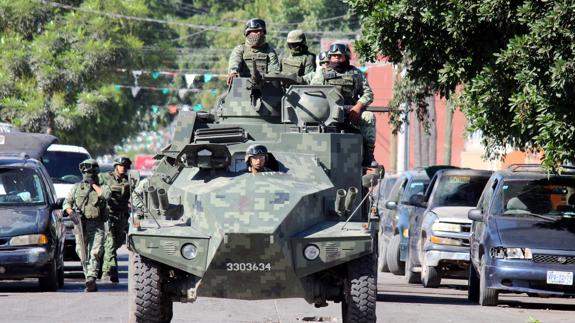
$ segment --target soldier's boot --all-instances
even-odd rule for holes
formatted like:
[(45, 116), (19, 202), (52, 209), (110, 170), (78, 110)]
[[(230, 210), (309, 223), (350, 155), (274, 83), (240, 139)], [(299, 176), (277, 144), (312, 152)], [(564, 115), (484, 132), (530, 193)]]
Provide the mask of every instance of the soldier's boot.
[(109, 276), (110, 282), (115, 283), (119, 283), (119, 277), (118, 272), (116, 268), (112, 268), (109, 272)]
[(94, 277), (88, 277), (88, 278), (85, 283), (85, 292), (97, 292), (96, 278)]

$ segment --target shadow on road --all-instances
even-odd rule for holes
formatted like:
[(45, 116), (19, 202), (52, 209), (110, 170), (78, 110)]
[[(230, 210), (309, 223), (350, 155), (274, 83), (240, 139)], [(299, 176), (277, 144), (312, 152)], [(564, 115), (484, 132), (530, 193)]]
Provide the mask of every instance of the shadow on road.
[(470, 305), (466, 298), (458, 297), (452, 295), (448, 295), (437, 293), (422, 294), (421, 292), (413, 293), (400, 293), (402, 294), (385, 292), (383, 293), (379, 293), (377, 299), (378, 302), (385, 302), (408, 303), (431, 304), (439, 304), (462, 305)]

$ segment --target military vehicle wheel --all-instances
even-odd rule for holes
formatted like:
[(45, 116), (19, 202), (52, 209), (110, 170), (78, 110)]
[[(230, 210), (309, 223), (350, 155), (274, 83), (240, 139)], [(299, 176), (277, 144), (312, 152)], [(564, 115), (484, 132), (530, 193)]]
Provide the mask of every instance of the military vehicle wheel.
[(57, 291), (58, 287), (58, 276), (57, 265), (56, 261), (51, 262), (49, 265), (48, 275), (45, 277), (40, 277), (39, 280), (39, 286), (42, 291), (52, 292)]
[(472, 264), (469, 265), (468, 280), (468, 301), (475, 303), (479, 302), (479, 284), (480, 284), (478, 276)]
[(348, 276), (345, 282), (342, 305), (342, 314), (344, 323), (366, 322), (376, 322), (377, 285), (377, 278), (376, 265), (374, 255), (367, 255), (348, 263)]
[(383, 240), (382, 235), (380, 230), (379, 244), (378, 263), (378, 272), (388, 272), (390, 271), (388, 265), (386, 257), (386, 254), (387, 246)]
[(135, 285), (134, 310), (136, 318), (136, 322), (162, 323), (171, 321), (173, 314), (173, 303), (164, 290), (164, 286), (166, 282), (163, 269), (159, 264), (152, 260), (142, 257), (135, 253), (133, 256)]
[(496, 289), (488, 288), (486, 280), (486, 268), (484, 260), (484, 256), (481, 259), (481, 271), (479, 279), (479, 304), (483, 306), (493, 306), (497, 305), (498, 301), (498, 292)]
[(136, 274), (135, 265), (136, 267), (135, 260), (135, 254), (131, 251), (129, 251), (128, 277), (128, 293), (129, 313), (128, 322), (135, 322), (136, 320), (135, 311), (136, 313)]
[(413, 267), (411, 257), (411, 253), (408, 252), (407, 258), (405, 264), (405, 273), (404, 277), (406, 282), (409, 284), (417, 284), (421, 283), (421, 276), (420, 272), (413, 272), (412, 269)]
[(390, 272), (396, 275), (404, 275), (405, 271), (405, 262), (400, 260), (400, 236), (395, 234), (390, 241), (387, 247), (386, 256), (387, 261)]

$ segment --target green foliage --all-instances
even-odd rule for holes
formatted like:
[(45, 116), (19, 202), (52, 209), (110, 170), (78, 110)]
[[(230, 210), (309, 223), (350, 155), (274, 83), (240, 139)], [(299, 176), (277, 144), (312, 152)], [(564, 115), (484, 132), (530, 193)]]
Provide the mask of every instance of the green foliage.
[(468, 118), (470, 131), (482, 131), (488, 157), (498, 158), (508, 145), (525, 150), (544, 151), (544, 164), (550, 167), (567, 160), (575, 160), (575, 115), (572, 111), (574, 99), (575, 48), (572, 43), (575, 36), (575, 3), (567, 0), (553, 1), (526, 1), (473, 0), (459, 1), (398, 0), (375, 1), (371, 0), (348, 0), (354, 12), (361, 16), (363, 35), (356, 47), (366, 59), (373, 61), (381, 55), (386, 56), (392, 63), (408, 63), (407, 78), (420, 85), (417, 91), (410, 93), (411, 101), (418, 102), (429, 94), (437, 92), (448, 97), (454, 94), (458, 85), (463, 85), (459, 100), (462, 110)]

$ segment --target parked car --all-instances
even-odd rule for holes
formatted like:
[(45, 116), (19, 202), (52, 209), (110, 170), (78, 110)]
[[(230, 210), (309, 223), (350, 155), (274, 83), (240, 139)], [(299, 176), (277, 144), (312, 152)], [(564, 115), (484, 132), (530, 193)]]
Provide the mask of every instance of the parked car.
[[(91, 157), (87, 150), (81, 146), (52, 144), (42, 156), (42, 161), (46, 168), (54, 184), (58, 198), (65, 198), (75, 183), (82, 181), (82, 175), (79, 169), (79, 164), (83, 161)], [(75, 251), (75, 238), (73, 232), (73, 223), (64, 212), (64, 223), (66, 230), (65, 249), (64, 256), (66, 260), (80, 260)]]
[(404, 264), (407, 253), (407, 237), (410, 209), (414, 207), (405, 203), (413, 195), (419, 193), (424, 192), (429, 182), (429, 178), (424, 169), (404, 171), (400, 176), (399, 176), (391, 190), (390, 194), (379, 207), (380, 221), (380, 246), (379, 271), (390, 272), (396, 275), (404, 275)]
[(0, 134), (0, 280), (17, 280), (27, 278), (38, 278), (40, 288), (45, 291), (55, 291), (64, 285), (64, 264), (63, 253), (65, 233), (62, 218), (62, 199), (57, 199), (55, 189), (46, 168), (39, 160), (46, 149), (56, 138), (52, 136), (46, 135), (13, 132)]
[(471, 238), (468, 299), (484, 306), (495, 306), (498, 302), (498, 295), (505, 292), (526, 293), (532, 296), (536, 295), (575, 296), (575, 287), (573, 283), (573, 274), (575, 270), (575, 170), (564, 168), (561, 175), (548, 173), (539, 167), (513, 167), (509, 169), (495, 172), (487, 184), (476, 209), (471, 210), (468, 215), (473, 222)]
[(415, 195), (410, 202), (425, 210), (410, 219), (409, 246), (410, 263), (406, 264), (406, 269), (411, 273), (420, 272), (423, 287), (436, 287), (440, 285), (442, 277), (467, 278), (467, 269), (469, 265), (469, 239), (471, 222), (467, 217), (467, 212), (476, 206), (482, 191), (492, 172), (483, 170), (459, 169), (438, 170), (431, 180), (429, 187), (424, 195)]

